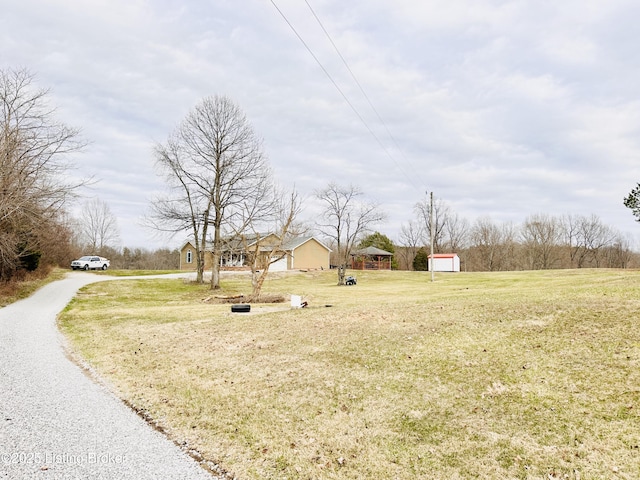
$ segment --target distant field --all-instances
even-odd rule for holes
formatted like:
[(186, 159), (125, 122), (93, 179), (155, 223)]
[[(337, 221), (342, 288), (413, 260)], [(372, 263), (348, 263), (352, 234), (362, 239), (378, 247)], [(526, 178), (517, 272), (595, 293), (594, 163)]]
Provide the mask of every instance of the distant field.
[[(176, 280), (125, 280), (94, 284), (84, 288), (59, 319), (61, 328), (77, 350), (128, 402), (154, 420), (178, 443), (186, 442), (206, 458), (242, 479), (505, 479), (569, 479), (640, 478), (640, 271), (573, 270), (506, 273), (437, 274), (433, 284), (427, 272), (357, 272), (357, 286), (336, 287), (336, 272), (274, 274), (265, 285), (266, 293), (302, 295), (310, 307), (291, 311), (289, 304), (254, 305), (250, 314), (231, 314), (229, 305), (215, 303), (211, 290)], [(250, 293), (249, 278), (242, 276), (223, 278), (221, 294)]]

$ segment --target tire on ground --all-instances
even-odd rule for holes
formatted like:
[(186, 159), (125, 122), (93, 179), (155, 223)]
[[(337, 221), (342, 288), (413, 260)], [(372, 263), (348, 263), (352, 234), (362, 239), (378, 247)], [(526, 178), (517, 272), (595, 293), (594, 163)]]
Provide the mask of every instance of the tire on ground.
[(250, 312), (251, 306), (252, 305), (246, 304), (235, 304), (231, 306), (231, 312), (241, 313), (245, 313)]

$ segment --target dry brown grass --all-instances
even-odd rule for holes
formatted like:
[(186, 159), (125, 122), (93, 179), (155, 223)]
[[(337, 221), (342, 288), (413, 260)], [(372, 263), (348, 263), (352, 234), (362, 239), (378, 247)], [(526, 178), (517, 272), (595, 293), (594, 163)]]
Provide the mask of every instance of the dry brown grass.
[[(302, 294), (311, 307), (294, 311), (282, 304), (252, 306), (253, 315), (231, 314), (229, 306), (204, 302), (210, 291), (172, 280), (136, 280), (102, 283), (87, 287), (61, 317), (61, 326), (78, 350), (134, 407), (146, 412), (174, 438), (244, 479), (287, 478), (345, 479), (518, 478), (640, 478), (640, 329), (640, 272), (632, 271), (593, 270), (483, 274), (438, 275), (436, 283), (428, 283), (428, 275), (414, 272), (359, 272), (357, 287), (336, 287), (334, 272), (274, 276), (265, 287), (268, 292)], [(249, 289), (248, 280), (236, 277), (223, 282), (224, 293), (233, 295)]]
[(16, 301), (27, 297), (35, 291), (47, 283), (60, 279), (65, 275), (66, 271), (63, 269), (44, 266), (33, 272), (20, 271), (16, 277), (8, 281), (0, 281), (0, 308)]

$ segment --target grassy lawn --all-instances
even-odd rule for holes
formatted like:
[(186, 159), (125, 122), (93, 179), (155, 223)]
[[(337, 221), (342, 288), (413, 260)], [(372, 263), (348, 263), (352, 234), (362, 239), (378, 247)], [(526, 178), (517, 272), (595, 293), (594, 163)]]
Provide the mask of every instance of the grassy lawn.
[[(229, 305), (213, 303), (211, 290), (176, 280), (132, 280), (101, 283), (85, 287), (60, 317), (60, 327), (80, 354), (134, 407), (146, 413), (172, 437), (242, 479), (468, 479), (565, 479), (640, 478), (640, 271), (599, 270), (440, 274), (432, 284), (428, 272), (357, 272), (358, 286), (337, 287), (335, 272), (275, 274), (266, 282), (264, 292), (302, 295), (310, 307), (291, 311), (288, 304), (254, 305), (250, 314), (231, 314)], [(250, 293), (248, 277), (223, 278), (223, 294)]]

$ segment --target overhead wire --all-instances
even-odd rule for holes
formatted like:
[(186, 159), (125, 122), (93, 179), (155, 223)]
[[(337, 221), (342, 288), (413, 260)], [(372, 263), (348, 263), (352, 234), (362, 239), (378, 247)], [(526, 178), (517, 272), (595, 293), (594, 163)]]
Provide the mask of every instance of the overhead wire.
[(386, 123), (376, 108), (360, 82), (344, 57), (328, 31), (311, 5), (308, 0), (304, 0), (306, 4), (330, 43), (341, 60), (347, 70), (370, 107), (384, 128), (387, 134), (404, 159), (415, 172), (418, 171), (407, 157)]
[[(420, 190), (419, 186), (415, 184), (413, 177), (406, 172), (398, 162), (391, 154), (387, 148), (366, 121), (362, 115), (350, 100), (322, 63), (289, 20), (282, 10), (278, 7), (274, 0), (270, 0), (271, 3), (321, 69), (360, 121), (374, 138), (390, 160), (394, 163), (403, 174), (416, 189)], [(305, 0), (311, 11), (344, 63), (372, 108), (385, 126), (389, 135), (393, 138), (381, 117), (366, 94), (344, 58), (308, 2)]]

